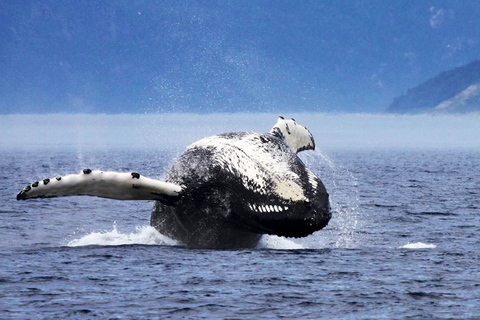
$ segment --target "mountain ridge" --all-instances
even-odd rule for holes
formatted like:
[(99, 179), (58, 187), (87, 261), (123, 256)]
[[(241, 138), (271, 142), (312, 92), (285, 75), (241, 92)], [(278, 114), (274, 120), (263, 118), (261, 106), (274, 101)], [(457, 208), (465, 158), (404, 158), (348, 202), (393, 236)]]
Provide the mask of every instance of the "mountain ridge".
[(434, 112), (457, 113), (466, 113), (476, 111), (480, 111), (480, 60), (475, 60), (467, 64), (441, 73), (436, 76), (425, 81), (413, 88), (407, 90), (405, 94), (395, 98), (386, 111), (392, 113), (427, 113)]

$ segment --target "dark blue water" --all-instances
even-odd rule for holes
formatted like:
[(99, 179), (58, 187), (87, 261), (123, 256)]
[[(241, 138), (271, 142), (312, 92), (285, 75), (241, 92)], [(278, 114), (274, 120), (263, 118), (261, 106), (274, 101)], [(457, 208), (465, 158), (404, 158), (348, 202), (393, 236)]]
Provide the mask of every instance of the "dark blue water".
[(480, 310), (480, 172), (480, 152), (465, 150), (381, 150), (312, 152), (301, 157), (322, 179), (332, 195), (333, 219), (327, 228), (303, 239), (266, 238), (254, 250), (186, 250), (148, 226), (152, 202), (121, 201), (84, 197), (45, 199), (17, 202), (14, 195), (25, 185), (40, 179), (79, 171), (84, 168), (139, 172), (152, 177), (160, 177), (176, 154), (167, 150), (149, 151), (119, 150), (83, 152), (40, 149), (27, 151), (3, 150), (0, 159), (0, 319), (71, 318), (130, 319), (155, 318), (251, 318), (402, 319), (407, 318), (430, 319), (476, 319)]

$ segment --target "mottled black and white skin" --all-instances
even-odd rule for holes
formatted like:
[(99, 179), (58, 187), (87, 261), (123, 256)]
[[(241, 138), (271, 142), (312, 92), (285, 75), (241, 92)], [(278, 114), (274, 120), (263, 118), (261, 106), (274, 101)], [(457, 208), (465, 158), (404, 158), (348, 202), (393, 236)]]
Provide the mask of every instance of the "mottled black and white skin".
[(233, 132), (205, 138), (190, 145), (164, 177), (164, 181), (146, 178), (136, 173), (124, 173), (83, 170), (80, 174), (44, 180), (25, 187), (17, 196), (18, 200), (37, 198), (78, 195), (89, 195), (124, 200), (155, 200), (150, 224), (163, 234), (175, 239), (189, 248), (248, 248), (255, 247), (263, 234), (268, 234), (289, 237), (304, 237), (325, 227), (331, 218), (328, 193), (320, 179), (307, 168), (297, 155), (299, 151), (315, 149), (314, 139), (307, 128), (296, 123), (294, 119), (280, 117), (269, 133)]

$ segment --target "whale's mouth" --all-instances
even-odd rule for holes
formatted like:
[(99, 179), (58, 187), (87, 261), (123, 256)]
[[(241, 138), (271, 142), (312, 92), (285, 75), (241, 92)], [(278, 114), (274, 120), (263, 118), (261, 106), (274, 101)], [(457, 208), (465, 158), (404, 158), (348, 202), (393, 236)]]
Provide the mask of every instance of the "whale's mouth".
[(329, 200), (327, 194), (322, 204), (306, 202), (303, 201), (288, 205), (258, 205), (247, 204), (250, 213), (247, 218), (241, 219), (242, 225), (251, 231), (257, 233), (299, 238), (308, 236), (314, 232), (322, 229), (327, 226), (331, 216), (331, 212)]

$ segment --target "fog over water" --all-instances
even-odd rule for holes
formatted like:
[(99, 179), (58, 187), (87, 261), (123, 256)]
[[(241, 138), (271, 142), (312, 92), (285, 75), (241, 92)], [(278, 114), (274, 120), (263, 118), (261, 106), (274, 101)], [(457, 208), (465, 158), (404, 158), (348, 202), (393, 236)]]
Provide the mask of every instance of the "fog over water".
[[(196, 114), (142, 114), (98, 115), (87, 114), (11, 115), (0, 116), (0, 149), (35, 148), (73, 148), (85, 150), (92, 148), (143, 148), (173, 147), (181, 150), (191, 143), (203, 137), (230, 131), (245, 131), (268, 132), (276, 121), (277, 114), (270, 113)], [(284, 113), (284, 117), (294, 117), (299, 123), (308, 127), (312, 133), (319, 148), (437, 148), (480, 148), (480, 114), (456, 115), (410, 115), (364, 114)]]

